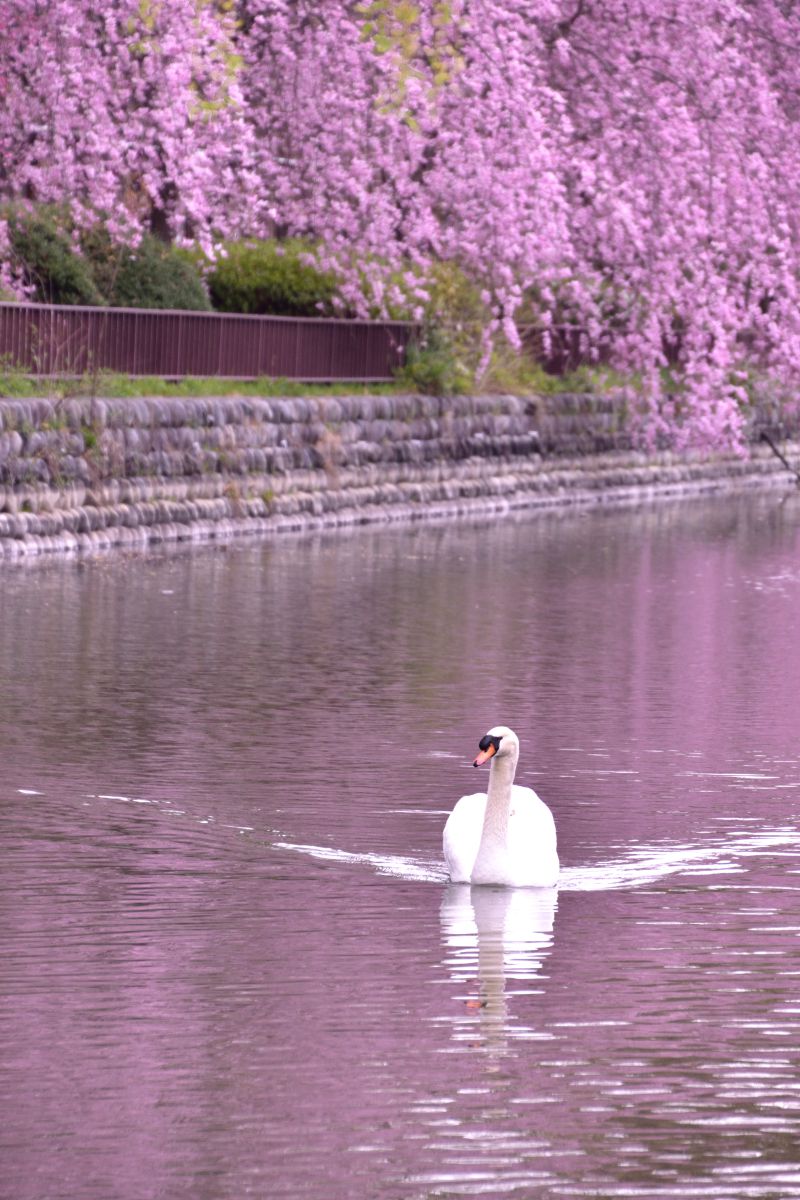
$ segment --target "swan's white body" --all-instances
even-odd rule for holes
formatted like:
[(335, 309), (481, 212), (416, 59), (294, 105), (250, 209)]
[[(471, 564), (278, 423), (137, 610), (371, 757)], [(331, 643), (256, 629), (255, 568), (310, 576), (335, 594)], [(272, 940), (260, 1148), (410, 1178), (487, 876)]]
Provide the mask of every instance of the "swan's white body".
[[(513, 783), (519, 752), (519, 741), (508, 727), (498, 726), (488, 732), (486, 739), (499, 745), (491, 757), (488, 792), (462, 796), (446, 822), (443, 837), (444, 856), (452, 881), (518, 887), (551, 887), (557, 883), (559, 868), (555, 823), (549, 809), (533, 790)], [(488, 759), (480, 755), (475, 765)]]

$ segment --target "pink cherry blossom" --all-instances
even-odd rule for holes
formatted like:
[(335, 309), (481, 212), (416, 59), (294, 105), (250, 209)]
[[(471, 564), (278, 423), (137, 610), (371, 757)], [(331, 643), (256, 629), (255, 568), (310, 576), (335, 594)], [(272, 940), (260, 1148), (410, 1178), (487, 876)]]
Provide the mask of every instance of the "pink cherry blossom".
[(783, 387), (793, 386), (800, 354), (800, 137), (800, 9), (776, 0), (241, 0), (235, 6), (199, 0), (48, 0), (0, 0), (0, 200), (67, 203), (79, 225), (103, 218), (120, 239), (150, 228), (168, 238), (212, 244), (240, 235), (308, 237), (342, 277), (341, 302), (359, 312), (426, 304), (426, 275), (437, 260), (455, 261), (477, 284), (487, 311), (484, 351), (498, 335), (517, 345), (520, 323), (534, 323), (546, 341), (565, 322), (581, 331), (586, 355), (606, 359), (631, 377), (629, 406), (644, 440), (684, 446), (741, 446), (745, 428), (747, 372), (766, 371)]

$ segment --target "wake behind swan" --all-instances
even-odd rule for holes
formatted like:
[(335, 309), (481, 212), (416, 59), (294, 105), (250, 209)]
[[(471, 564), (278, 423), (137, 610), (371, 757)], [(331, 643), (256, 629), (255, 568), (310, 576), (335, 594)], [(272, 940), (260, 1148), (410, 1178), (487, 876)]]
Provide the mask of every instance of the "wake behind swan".
[[(558, 892), (578, 892), (632, 889), (680, 875), (716, 877), (747, 872), (752, 861), (776, 852), (796, 858), (800, 870), (800, 828), (788, 825), (777, 827), (734, 829), (722, 836), (717, 835), (692, 842), (665, 842), (633, 845), (618, 856), (579, 866), (561, 867), (558, 883)], [(330, 862), (369, 868), (377, 874), (416, 882), (445, 883), (449, 875), (438, 858), (352, 852), (337, 848), (280, 841), (272, 844), (274, 849), (299, 853)]]

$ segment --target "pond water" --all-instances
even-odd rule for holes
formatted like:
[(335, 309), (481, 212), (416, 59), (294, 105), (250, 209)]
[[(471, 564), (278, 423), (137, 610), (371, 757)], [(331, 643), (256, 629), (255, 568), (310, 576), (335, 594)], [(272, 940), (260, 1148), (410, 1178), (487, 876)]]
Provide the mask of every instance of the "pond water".
[[(3, 1061), (0, 1193), (9, 1200), (276, 1200), (429, 1200), (434, 1197), (800, 1197), (800, 496), (771, 496), (339, 534), (129, 559), (118, 557), (6, 570), (0, 583), (0, 635), (3, 972), (0, 976), (0, 1041)], [(477, 785), (471, 761), (485, 729), (501, 721), (515, 727), (523, 744), (517, 780), (535, 787), (555, 812), (563, 870), (558, 894), (447, 885), (441, 865), (441, 826), (457, 798)]]

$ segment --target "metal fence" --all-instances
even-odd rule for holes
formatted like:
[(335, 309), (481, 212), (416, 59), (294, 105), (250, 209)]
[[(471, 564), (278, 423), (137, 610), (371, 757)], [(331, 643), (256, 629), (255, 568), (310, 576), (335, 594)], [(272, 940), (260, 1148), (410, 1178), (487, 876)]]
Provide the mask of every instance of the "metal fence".
[(237, 315), (183, 311), (123, 309), (2, 302), (0, 306), (0, 365), (38, 375), (80, 376), (100, 370), (143, 376), (174, 377), (192, 376), (249, 379), (265, 376), (314, 381), (386, 381), (402, 363), (415, 326), (402, 322), (377, 322), (343, 319)]
[(522, 325), (519, 330), (522, 345), (526, 354), (539, 363), (549, 375), (562, 376), (582, 365), (608, 364), (611, 348), (608, 339), (602, 339), (592, 347), (584, 329), (577, 325), (554, 325), (548, 327), (547, 336), (541, 328)]

